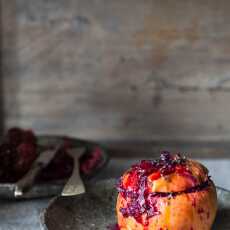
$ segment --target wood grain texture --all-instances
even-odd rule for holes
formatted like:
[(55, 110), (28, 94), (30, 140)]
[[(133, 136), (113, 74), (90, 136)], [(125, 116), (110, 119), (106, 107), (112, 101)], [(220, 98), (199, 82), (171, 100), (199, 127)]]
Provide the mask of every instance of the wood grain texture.
[(230, 156), (229, 155), (230, 144), (229, 141), (196, 141), (198, 140), (192, 141), (161, 141), (117, 141), (104, 143), (105, 147), (106, 145), (110, 154), (110, 155), (117, 159), (122, 158), (125, 162), (127, 158), (134, 159), (137, 157), (144, 159), (149, 159), (158, 158), (161, 151), (169, 151), (173, 153), (180, 153), (192, 158), (216, 159), (228, 160)]
[(1, 30), (2, 40), (4, 98), (5, 123), (7, 127), (14, 125), (33, 128), (40, 133), (60, 133), (97, 140), (124, 141), (128, 140), (141, 141), (166, 140), (194, 140), (217, 141), (230, 139), (230, 69), (230, 2), (225, 0), (217, 1), (213, 0), (195, 1), (172, 0), (168, 1), (150, 0), (141, 1), (137, 0), (30, 0), (2, 0), (2, 26)]

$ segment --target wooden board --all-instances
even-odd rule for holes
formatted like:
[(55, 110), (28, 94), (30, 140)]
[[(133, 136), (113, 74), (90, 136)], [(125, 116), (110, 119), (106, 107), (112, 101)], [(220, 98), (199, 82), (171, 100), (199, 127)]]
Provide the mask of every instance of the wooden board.
[(33, 128), (40, 133), (59, 133), (97, 140), (122, 141), (138, 141), (149, 142), (156, 140), (228, 141), (230, 137), (230, 45), (230, 2), (226, 0), (215, 1), (215, 0), (194, 1), (174, 0), (167, 1), (151, 0), (142, 1), (138, 0), (30, 0), (1, 0), (1, 8), (2, 20), (1, 24), (3, 76), (2, 80), (4, 100), (5, 127), (16, 125)]

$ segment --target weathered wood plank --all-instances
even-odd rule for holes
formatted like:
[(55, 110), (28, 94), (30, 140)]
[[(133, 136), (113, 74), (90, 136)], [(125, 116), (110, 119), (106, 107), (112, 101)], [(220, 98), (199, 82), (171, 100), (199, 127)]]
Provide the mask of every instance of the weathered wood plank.
[(161, 140), (228, 140), (230, 136), (230, 110), (228, 105), (230, 100), (230, 13), (230, 2), (223, 0), (188, 1), (178, 0), (165, 1), (151, 0), (142, 1), (136, 0), (48, 0), (14, 0), (10, 1), (2, 0), (3, 15), (2, 30), (3, 79), (4, 87), (4, 108), (7, 126), (18, 125), (35, 128), (39, 133), (61, 133), (98, 140), (140, 140), (144, 141)]
[[(42, 78), (53, 77), (57, 79), (75, 76), (75, 81), (87, 78), (91, 84), (93, 78), (102, 80), (118, 78), (122, 81), (127, 80), (133, 81), (138, 84), (134, 79), (138, 77), (144, 84), (148, 83), (160, 87), (190, 88), (194, 89), (207, 88), (229, 87), (229, 70), (230, 54), (229, 49), (230, 29), (228, 25), (230, 21), (229, 11), (230, 3), (223, 0), (216, 2), (212, 0), (201, 2), (197, 0), (191, 3), (186, 1), (165, 1), (160, 3), (156, 0), (140, 1), (135, 0), (117, 1), (82, 1), (64, 0), (54, 1), (24, 1), (14, 0), (16, 6), (14, 27), (16, 44), (15, 53), (19, 62), (19, 73), (23, 80), (36, 76)], [(131, 5), (133, 10), (128, 10)], [(6, 1), (5, 5), (11, 4)]]
[[(201, 3), (197, 0), (192, 2), (177, 0), (172, 3), (165, 1), (161, 3), (155, 0), (141, 2), (128, 0), (124, 1), (119, 0), (114, 3), (110, 1), (69, 1), (63, 8), (63, 1), (58, 1), (51, 1), (47, 4), (41, 0), (36, 4), (32, 1), (17, 1), (18, 10), (17, 14), (18, 30), (18, 53), (20, 60), (20, 71), (25, 78), (37, 75), (41, 77), (52, 75), (61, 78), (66, 75), (71, 76), (75, 75), (77, 79), (82, 78), (98, 78), (102, 80), (125, 77), (130, 78), (143, 78), (151, 84), (163, 87), (176, 87), (207, 88), (229, 87), (229, 63), (230, 59), (229, 44), (230, 34), (228, 27), (230, 20), (229, 12), (230, 4), (225, 1), (205, 1)], [(134, 6), (132, 10), (128, 10), (130, 6)]]
[(196, 158), (216, 158), (229, 159), (230, 157), (229, 151), (230, 147), (229, 141), (178, 141), (172, 140), (174, 141), (123, 141), (109, 142), (105, 143), (108, 149), (111, 156), (116, 157), (126, 158), (126, 157), (130, 158), (134, 158), (140, 156), (144, 159), (151, 158), (155, 158), (159, 157), (160, 152), (166, 150), (175, 153), (179, 153), (184, 154), (189, 157)]
[[(29, 93), (19, 93), (17, 100), (19, 110), (12, 109), (16, 100), (12, 100), (7, 109), (8, 125), (19, 124), (23, 126), (32, 126), (40, 132), (59, 132), (74, 135), (81, 137), (95, 139), (143, 140), (164, 139), (209, 140), (217, 140), (228, 139), (230, 131), (230, 122), (229, 109), (227, 105), (230, 100), (230, 92), (226, 91), (223, 92), (219, 91), (209, 92), (205, 91), (189, 92), (183, 92), (175, 90), (162, 90), (160, 95), (157, 95), (158, 99), (156, 99), (156, 92), (145, 90), (136, 97), (135, 93), (126, 94), (126, 92), (121, 90), (114, 94), (109, 92), (99, 92), (95, 90), (94, 94), (86, 94), (79, 92), (59, 93), (50, 95), (48, 92), (39, 94)], [(110, 95), (105, 98), (104, 95)]]

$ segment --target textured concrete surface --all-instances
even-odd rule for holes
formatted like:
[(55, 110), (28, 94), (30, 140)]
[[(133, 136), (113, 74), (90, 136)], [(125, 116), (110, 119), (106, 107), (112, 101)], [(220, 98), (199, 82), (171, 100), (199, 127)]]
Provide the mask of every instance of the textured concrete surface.
[[(92, 186), (88, 194), (83, 194), (82, 196), (65, 198), (67, 197), (59, 197), (54, 200), (53, 201), (46, 210), (44, 217), (44, 230), (105, 230), (116, 222), (115, 208), (117, 193), (116, 189), (114, 185), (117, 181), (112, 179), (111, 180), (107, 180)], [(216, 220), (214, 226), (213, 224), (212, 230), (230, 230), (230, 224), (229, 220), (230, 216), (230, 193), (224, 190), (219, 189), (217, 190), (218, 198), (218, 206), (219, 206)], [(191, 227), (191, 229), (197, 230), (197, 227)], [(209, 210), (205, 210), (206, 212), (205, 214), (209, 213)]]
[(39, 217), (41, 212), (47, 205), (49, 199), (34, 199), (36, 200), (24, 201), (0, 201), (0, 230), (36, 230), (40, 229), (40, 221)]

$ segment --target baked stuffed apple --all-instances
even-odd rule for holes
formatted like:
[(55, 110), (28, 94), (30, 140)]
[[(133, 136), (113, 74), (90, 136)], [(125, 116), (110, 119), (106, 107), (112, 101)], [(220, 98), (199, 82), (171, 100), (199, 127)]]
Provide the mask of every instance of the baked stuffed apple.
[(196, 161), (183, 157), (179, 154), (171, 154), (168, 152), (162, 152), (159, 160), (152, 161), (148, 160), (143, 160), (138, 164), (134, 165), (121, 177), (117, 186), (119, 192), (117, 200), (116, 211), (120, 230), (210, 230), (216, 215), (217, 207), (217, 199), (216, 190), (214, 184), (210, 178), (208, 171), (203, 165)]

